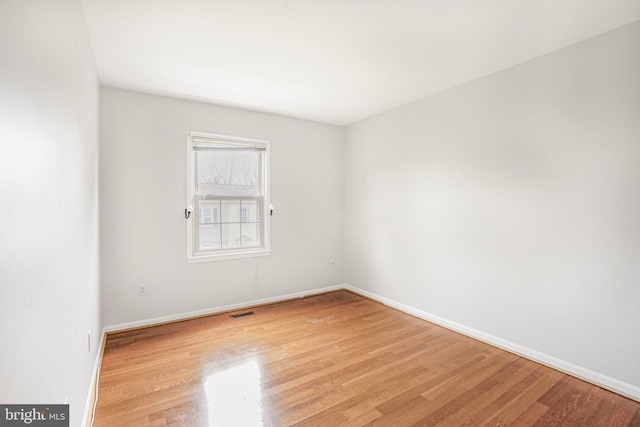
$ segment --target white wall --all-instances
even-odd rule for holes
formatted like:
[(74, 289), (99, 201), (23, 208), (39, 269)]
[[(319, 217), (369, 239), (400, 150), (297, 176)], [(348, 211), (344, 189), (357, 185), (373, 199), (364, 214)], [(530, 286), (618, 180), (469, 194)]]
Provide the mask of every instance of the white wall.
[[(2, 0), (0, 7), (0, 403), (59, 404), (68, 398), (72, 426), (81, 424), (101, 331), (99, 291), (97, 146), (98, 136), (98, 84), (80, 5), (77, 0), (50, 0), (44, 1)], [(88, 330), (93, 332), (93, 349), (88, 351)]]
[[(100, 92), (101, 124), (100, 139), (101, 249), (102, 293), (105, 324), (114, 325), (202, 310), (321, 288), (342, 283), (344, 186), (342, 128), (273, 115), (103, 87)], [(266, 257), (186, 264), (186, 225), (184, 217), (186, 182), (186, 134), (189, 130), (266, 139), (271, 141), (271, 197), (277, 209), (272, 218), (272, 254)], [(138, 296), (139, 285), (147, 286), (147, 296)], [(337, 261), (336, 269), (331, 271), (331, 260)]]
[(640, 388), (640, 116), (640, 23), (634, 24), (348, 127), (346, 131), (345, 280), (356, 287), (594, 371)]

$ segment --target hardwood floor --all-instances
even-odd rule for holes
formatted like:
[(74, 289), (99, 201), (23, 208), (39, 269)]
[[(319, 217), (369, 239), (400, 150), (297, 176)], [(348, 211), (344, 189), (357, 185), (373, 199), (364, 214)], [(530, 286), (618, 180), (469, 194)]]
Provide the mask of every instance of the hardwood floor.
[(346, 291), (330, 293), (251, 309), (255, 314), (234, 319), (222, 314), (166, 325), (108, 335), (101, 370), (94, 426), (303, 426), (410, 426), (640, 426), (640, 403), (625, 398), (533, 362), (402, 313)]

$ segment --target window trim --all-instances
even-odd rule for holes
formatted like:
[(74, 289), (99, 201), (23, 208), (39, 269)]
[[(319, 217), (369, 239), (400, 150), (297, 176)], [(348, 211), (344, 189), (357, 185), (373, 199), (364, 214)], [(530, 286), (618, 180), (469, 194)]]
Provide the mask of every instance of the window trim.
[[(190, 213), (186, 219), (187, 227), (187, 263), (194, 263), (262, 256), (267, 256), (271, 254), (270, 235), (270, 214), (269, 210), (270, 200), (270, 141), (267, 140), (193, 131), (187, 132), (186, 157), (187, 161), (186, 176), (187, 189), (186, 194), (186, 212)], [(195, 210), (195, 164), (194, 147), (228, 148), (232, 147), (251, 148), (258, 148), (264, 152), (263, 171), (262, 175), (264, 191), (261, 209), (263, 246), (256, 248), (236, 248), (216, 251), (212, 253), (199, 252), (195, 246), (196, 242), (196, 236), (198, 224), (196, 220), (197, 216), (192, 214)]]

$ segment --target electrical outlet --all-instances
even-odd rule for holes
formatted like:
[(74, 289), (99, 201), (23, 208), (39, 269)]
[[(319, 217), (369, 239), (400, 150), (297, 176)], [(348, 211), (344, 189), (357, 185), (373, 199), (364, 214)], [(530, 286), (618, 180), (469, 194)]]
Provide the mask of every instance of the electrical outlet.
[(146, 286), (142, 285), (140, 287), (139, 285), (139, 290), (138, 295), (141, 296), (146, 296), (147, 292), (147, 290)]
[(330, 266), (332, 271), (335, 271), (336, 269), (336, 263), (335, 261), (331, 261)]

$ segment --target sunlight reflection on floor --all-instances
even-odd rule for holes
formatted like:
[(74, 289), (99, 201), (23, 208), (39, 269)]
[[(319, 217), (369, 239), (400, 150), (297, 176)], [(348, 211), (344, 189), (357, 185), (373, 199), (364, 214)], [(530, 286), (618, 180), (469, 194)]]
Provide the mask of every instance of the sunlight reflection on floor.
[(261, 373), (257, 360), (252, 360), (211, 375), (205, 380), (205, 389), (209, 410), (209, 426), (262, 426), (262, 411), (259, 401), (262, 396), (260, 383)]

